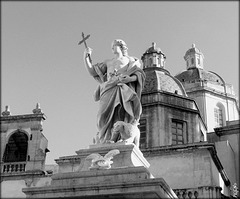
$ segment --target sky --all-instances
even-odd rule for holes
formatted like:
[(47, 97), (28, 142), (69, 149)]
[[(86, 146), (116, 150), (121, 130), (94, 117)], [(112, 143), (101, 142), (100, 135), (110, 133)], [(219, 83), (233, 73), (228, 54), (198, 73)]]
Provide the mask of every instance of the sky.
[(114, 39), (122, 39), (127, 43), (129, 55), (140, 58), (147, 49), (151, 46), (152, 42), (156, 42), (166, 56), (166, 68), (173, 76), (180, 72), (186, 70), (186, 64), (183, 57), (188, 49), (194, 44), (204, 55), (204, 70), (213, 71), (220, 75), (226, 82), (233, 85), (236, 95), (239, 96), (239, 1), (233, 1), (1, 1), (1, 113), (5, 110), (6, 105), (10, 106), (11, 115), (32, 114), (32, 110), (36, 107), (36, 103), (40, 103), (40, 106), (47, 118), (43, 123), (43, 134), (48, 140), (48, 147), (50, 151), (47, 155), (46, 164), (55, 164), (54, 160), (63, 156), (76, 155), (75, 151), (86, 148), (90, 145), (97, 131), (96, 122), (98, 103), (94, 101), (93, 94), (98, 84), (89, 74), (84, 65), (83, 59), (84, 45), (77, 45), (82, 38), (82, 32), (90, 36), (86, 44), (93, 49), (92, 56), (93, 63), (99, 63), (108, 58), (112, 58), (111, 43)]

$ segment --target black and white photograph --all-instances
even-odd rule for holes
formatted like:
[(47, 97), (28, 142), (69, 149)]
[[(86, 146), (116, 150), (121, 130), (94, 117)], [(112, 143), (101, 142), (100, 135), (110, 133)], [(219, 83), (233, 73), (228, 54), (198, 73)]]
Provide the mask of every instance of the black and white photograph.
[(135, 198), (144, 199), (175, 199), (179, 198), (192, 199), (240, 199), (239, 186), (240, 181), (239, 164), (240, 139), (239, 106), (239, 1), (1, 1), (1, 175), (1, 198), (17, 198), (116, 199), (120, 198), (129, 199)]

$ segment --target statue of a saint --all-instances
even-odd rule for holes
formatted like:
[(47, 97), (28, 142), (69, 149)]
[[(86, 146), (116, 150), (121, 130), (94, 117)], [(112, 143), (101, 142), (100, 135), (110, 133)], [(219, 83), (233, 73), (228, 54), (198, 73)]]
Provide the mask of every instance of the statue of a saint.
[(105, 143), (111, 140), (116, 142), (118, 138), (113, 138), (116, 140), (112, 140), (112, 135), (111, 131), (115, 122), (119, 121), (123, 121), (127, 123), (134, 124), (138, 123), (142, 110), (140, 99), (141, 99), (141, 92), (143, 88), (145, 79), (145, 74), (142, 70), (140, 60), (134, 57), (130, 57), (127, 52), (127, 45), (123, 40), (117, 39), (112, 42), (112, 49), (114, 56), (113, 58), (94, 65), (90, 62), (89, 58), (92, 52), (91, 48), (87, 47), (84, 52), (84, 61), (85, 65), (91, 76), (93, 76), (95, 80), (99, 82), (99, 86), (95, 92), (95, 100), (99, 102), (99, 110), (97, 115), (98, 139), (98, 143)]

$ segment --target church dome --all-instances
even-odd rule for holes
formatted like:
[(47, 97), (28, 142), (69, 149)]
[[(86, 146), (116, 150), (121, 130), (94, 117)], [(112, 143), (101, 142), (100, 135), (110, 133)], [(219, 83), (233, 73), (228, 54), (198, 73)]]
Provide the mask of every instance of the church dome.
[(143, 90), (143, 94), (144, 92), (146, 93), (162, 91), (179, 95), (186, 96), (187, 96), (184, 88), (180, 81), (171, 75), (168, 70), (165, 69), (166, 56), (164, 54), (159, 47), (156, 47), (156, 43), (152, 41), (152, 46), (146, 50), (141, 59), (143, 63), (143, 69), (146, 75), (145, 85)]
[(152, 46), (147, 49), (144, 54), (152, 54), (153, 53), (162, 54), (166, 60), (166, 57), (163, 53), (161, 49), (158, 47), (156, 47), (156, 43), (154, 42), (152, 42)]
[(192, 47), (186, 51), (184, 58), (186, 62), (187, 66), (187, 68), (185, 71), (181, 72), (175, 76), (178, 80), (184, 84), (194, 83), (199, 82), (207, 82), (216, 85), (222, 85), (224, 84), (224, 80), (217, 74), (213, 72), (204, 70), (203, 67), (203, 62), (204, 56), (202, 52), (197, 48), (196, 48), (195, 44), (192, 44)]
[(142, 56), (141, 59), (143, 64), (143, 68), (147, 68), (154, 67), (164, 68), (165, 67), (166, 57), (164, 53), (163, 53), (159, 47), (156, 47), (156, 43), (154, 42), (152, 42), (152, 46), (148, 48)]
[(186, 51), (184, 58), (186, 61), (186, 58), (190, 55), (194, 54), (198, 54), (203, 56), (203, 54), (198, 48), (197, 49), (195, 44), (194, 44), (192, 44), (192, 48), (190, 48), (190, 49)]
[(182, 85), (180, 81), (174, 77), (170, 75), (170, 73), (166, 70), (162, 68), (156, 68), (158, 67), (154, 68), (145, 68), (144, 71), (146, 75), (146, 79), (145, 84), (143, 91), (143, 93), (146, 92), (152, 92), (161, 91), (168, 92), (184, 96), (187, 96), (185, 90)]
[(189, 83), (197, 82), (201, 81), (205, 81), (210, 82), (213, 84), (219, 85), (223, 85), (224, 83), (222, 78), (217, 74), (213, 72), (204, 70), (205, 69), (197, 68), (191, 68), (189, 69), (184, 71), (180, 73), (175, 76), (180, 82)]

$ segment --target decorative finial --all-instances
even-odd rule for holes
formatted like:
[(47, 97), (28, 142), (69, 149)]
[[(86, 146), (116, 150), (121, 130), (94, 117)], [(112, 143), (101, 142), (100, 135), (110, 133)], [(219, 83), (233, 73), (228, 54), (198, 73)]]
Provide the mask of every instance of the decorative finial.
[(10, 111), (10, 107), (8, 106), (9, 105), (5, 106), (5, 111), (3, 112), (2, 113), (3, 116), (10, 116), (11, 115)]
[(34, 108), (32, 112), (35, 114), (38, 114), (42, 113), (40, 106), (39, 102), (38, 104), (37, 102), (36, 106), (35, 110)]
[(193, 48), (195, 48), (195, 44), (193, 42), (192, 47)]
[(153, 49), (156, 49), (156, 43), (154, 42), (152, 42), (152, 45)]

